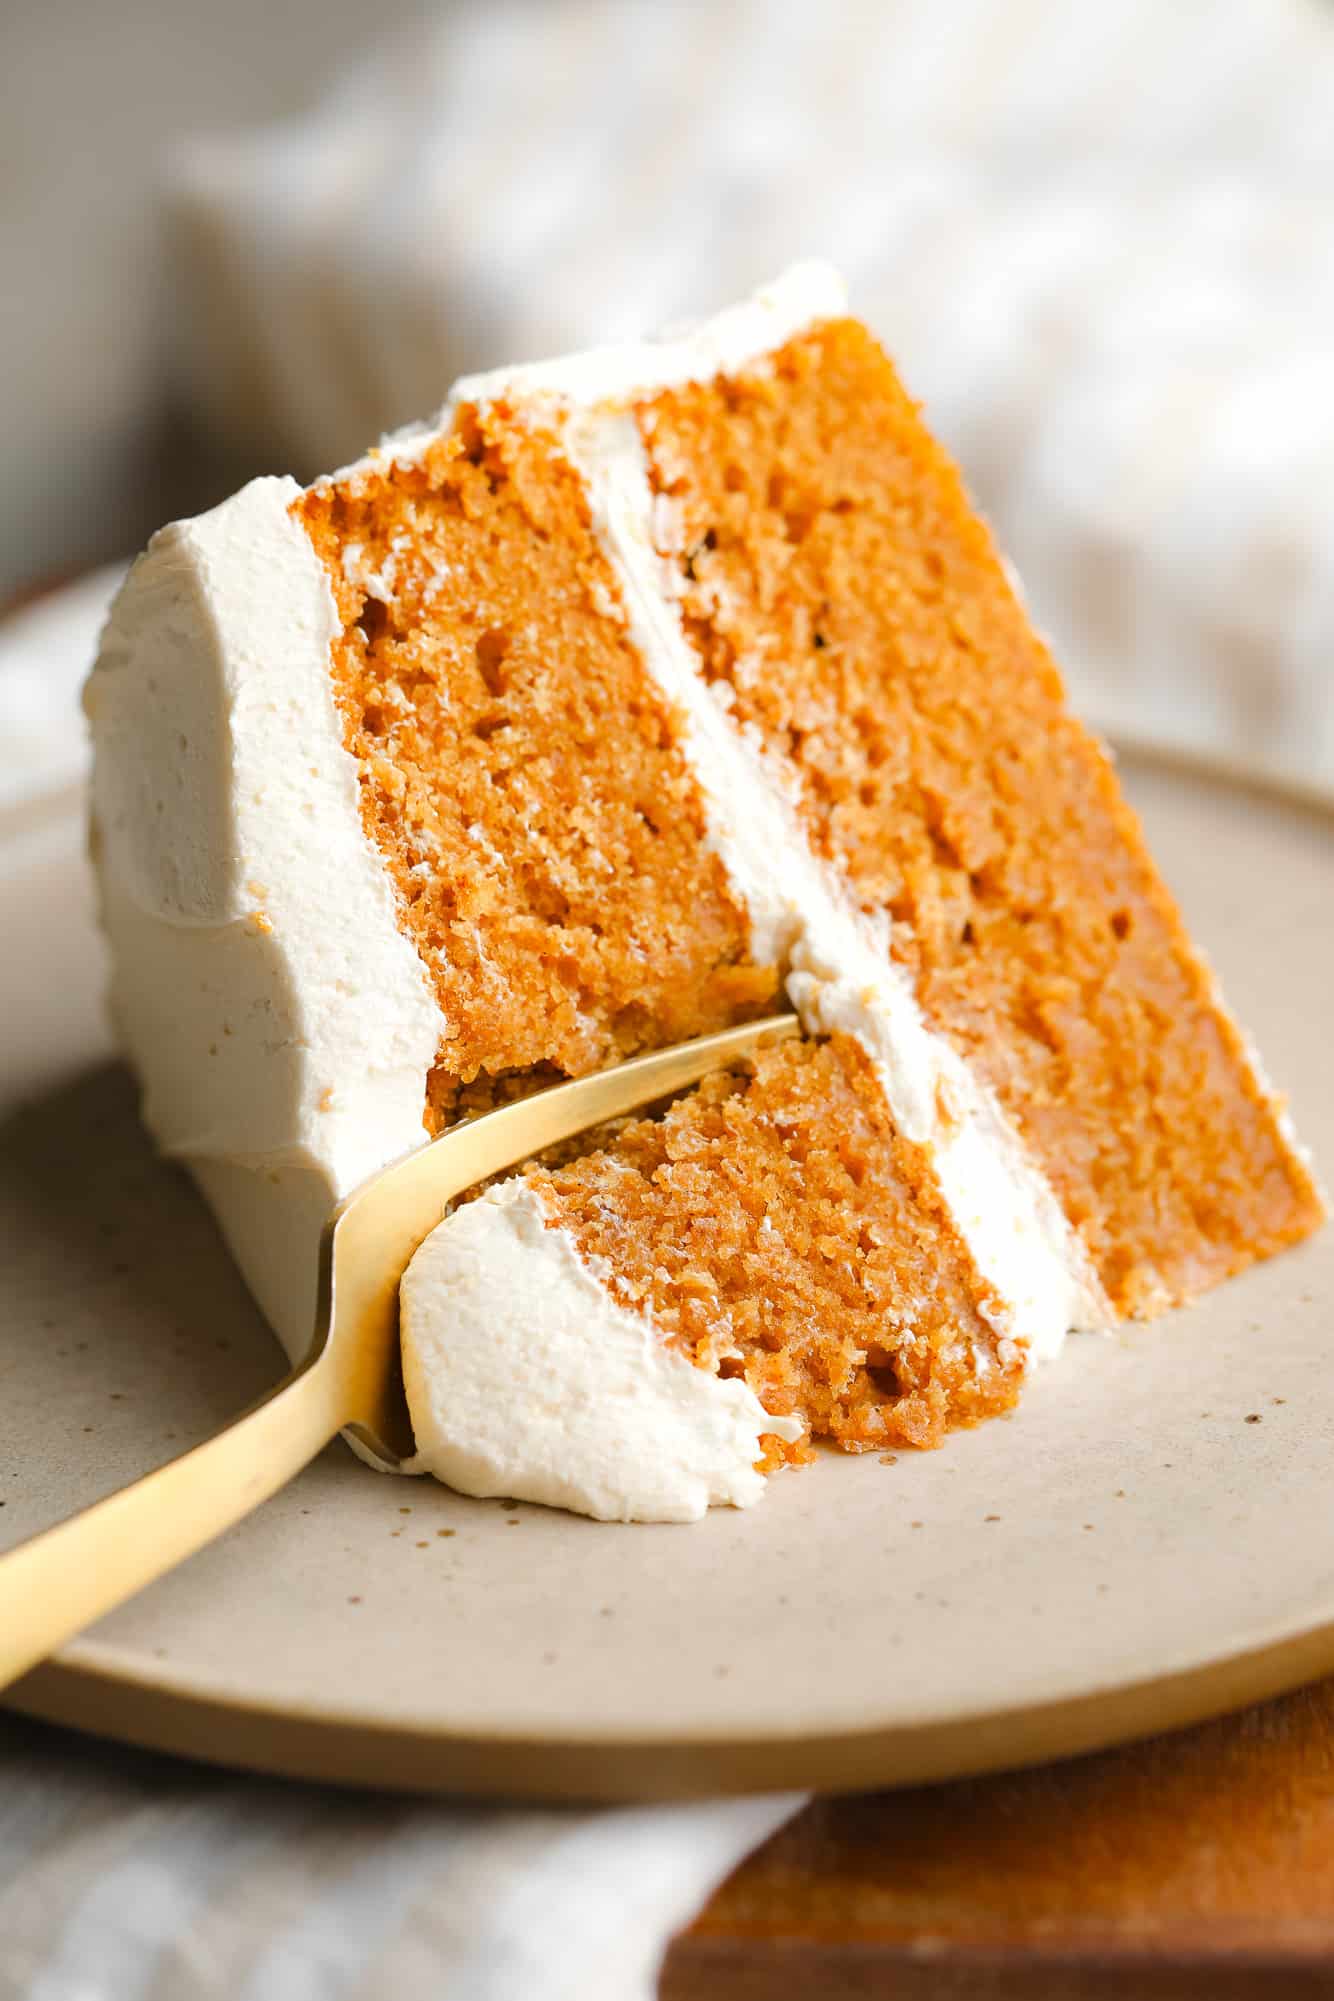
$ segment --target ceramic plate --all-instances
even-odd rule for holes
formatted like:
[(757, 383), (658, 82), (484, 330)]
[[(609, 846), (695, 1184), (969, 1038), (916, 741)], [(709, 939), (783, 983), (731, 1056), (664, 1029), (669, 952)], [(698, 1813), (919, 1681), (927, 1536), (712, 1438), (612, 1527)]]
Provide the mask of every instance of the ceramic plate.
[[(1079, 1337), (1032, 1384), (1019, 1412), (921, 1456), (824, 1457), (805, 1473), (777, 1477), (759, 1506), (685, 1527), (613, 1527), (373, 1474), (338, 1445), (259, 1514), (103, 1623), (10, 1693), (25, 1711), (173, 1750), (286, 1772), (443, 1790), (613, 1797), (747, 1787), (886, 1785), (1022, 1763), (1185, 1722), (1334, 1668), (1334, 1229), (1172, 1318), (1110, 1338)], [(279, 1356), (187, 1182), (154, 1160), (96, 1017), (97, 963), (73, 820), (53, 810), (7, 842), (0, 896), (6, 965), (0, 1079), (8, 1096), (0, 1170), (6, 1274), (0, 1299), (0, 1542), (16, 1540), (201, 1437), (252, 1398), (278, 1370)], [(1334, 941), (1334, 818), (1326, 810), (1191, 769), (1135, 757), (1125, 768), (1157, 853), (1320, 1160), (1334, 1162), (1334, 1065), (1329, 1052)]]

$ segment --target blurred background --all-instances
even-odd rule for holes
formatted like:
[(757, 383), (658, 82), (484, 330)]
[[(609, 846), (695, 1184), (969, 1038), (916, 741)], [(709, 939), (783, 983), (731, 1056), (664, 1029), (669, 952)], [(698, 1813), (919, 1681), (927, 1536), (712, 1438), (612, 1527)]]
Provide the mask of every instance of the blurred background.
[(799, 0), (376, 0), (4, 0), (0, 73), (0, 599), (133, 551), (163, 518), (210, 503), (253, 470), (324, 471), (440, 401), (456, 372), (642, 332), (719, 307), (800, 256), (833, 259), (993, 519), (1085, 707), (1119, 734), (1202, 748), (1314, 784), (1334, 783), (1334, 13), (1325, 0)]

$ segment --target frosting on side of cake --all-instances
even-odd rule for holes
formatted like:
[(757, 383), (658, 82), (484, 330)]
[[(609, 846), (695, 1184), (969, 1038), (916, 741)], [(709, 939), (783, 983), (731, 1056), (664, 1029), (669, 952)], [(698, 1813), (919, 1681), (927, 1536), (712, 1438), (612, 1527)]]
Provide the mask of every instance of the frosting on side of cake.
[(208, 515), (164, 529), (135, 567), (115, 604), (85, 700), (96, 745), (92, 831), (113, 963), (112, 1010), (144, 1085), (144, 1117), (164, 1151), (189, 1165), (205, 1187), (254, 1291), (293, 1354), (311, 1337), (318, 1235), (329, 1206), (371, 1173), (423, 1141), (423, 1089), (442, 1025), (416, 953), (399, 928), (391, 887), (360, 826), (356, 763), (343, 746), (328, 676), (335, 610), (325, 573), (288, 509), (299, 488), (290, 479), (259, 479)]
[[(794, 1441), (804, 1430), (799, 1420), (768, 1415), (744, 1381), (720, 1379), (668, 1346), (649, 1318), (620, 1306), (564, 1230), (549, 1226), (538, 1194), (523, 1181), (512, 1179), (462, 1207), (418, 1251), (401, 1286), (405, 1381), (418, 1444), (418, 1465), (465, 1494), (508, 1495), (608, 1520), (691, 1521), (719, 1503), (746, 1507), (761, 1496), (765, 1477), (757, 1468), (764, 1433)], [(497, 1314), (496, 1274), (506, 1273), (505, 1311)]]

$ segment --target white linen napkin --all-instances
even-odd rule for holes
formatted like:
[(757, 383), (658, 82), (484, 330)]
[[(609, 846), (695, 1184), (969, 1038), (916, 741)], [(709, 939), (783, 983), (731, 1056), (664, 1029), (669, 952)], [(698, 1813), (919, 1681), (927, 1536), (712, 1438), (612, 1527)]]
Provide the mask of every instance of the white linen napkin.
[(696, 1804), (545, 1810), (368, 1796), (219, 1772), (81, 1740), (45, 1727), (0, 1718), (0, 2001), (397, 2001), (402, 1994), (462, 2001), (652, 2001), (666, 1944), (735, 1864), (801, 1804), (791, 1795)]
[(90, 749), (79, 711), (80, 690), (95, 655), (99, 634), (111, 601), (126, 571), (123, 563), (102, 567), (63, 590), (45, 595), (0, 621), (0, 833), (7, 827), (7, 817), (44, 804), (62, 802), (71, 810), (83, 810), (78, 792), (87, 771)]
[[(799, 1795), (645, 1807), (533, 1809), (368, 1796), (213, 1771), (91, 1741), (14, 1718), (0, 1718), (0, 2001), (395, 2001), (402, 1992), (499, 2001), (652, 2001), (665, 1946), (738, 1862), (803, 1803)], [(124, 570), (115, 566), (43, 599), (0, 624), (0, 877), (31, 857), (34, 842), (64, 844), (69, 821), (82, 818), (86, 749), (78, 698), (106, 608)]]

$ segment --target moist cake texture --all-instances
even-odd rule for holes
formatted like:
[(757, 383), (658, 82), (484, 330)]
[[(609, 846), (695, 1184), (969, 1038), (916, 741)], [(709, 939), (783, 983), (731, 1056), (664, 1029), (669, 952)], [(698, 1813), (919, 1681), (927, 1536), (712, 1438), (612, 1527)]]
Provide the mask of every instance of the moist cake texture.
[(1058, 672), (1029, 622), (952, 464), (932, 439), (867, 329), (840, 319), (790, 341), (757, 372), (667, 391), (638, 410), (690, 634), (705, 678), (724, 692), (737, 726), (758, 735), (817, 852), (837, 868), (861, 908), (891, 917), (893, 946), (929, 1022), (947, 1035), (1009, 1113), (1081, 1235), (1118, 1313), (1150, 1312), (1190, 1296), (1310, 1228), (1309, 1190), (1151, 860), (1105, 755), (1066, 707)]
[(270, 480), (157, 539), (121, 594), (87, 698), (98, 748), (93, 817), (118, 1014), (161, 1142), (191, 1164), (277, 1328), (295, 1351), (307, 1337), (315, 1236), (326, 1207), (365, 1173), (469, 1111), (692, 1035), (796, 1005), (809, 1039), (771, 1047), (670, 1105), (485, 1191), (441, 1222), (404, 1277), (404, 1366), (423, 1465), (467, 1491), (533, 1497), (609, 1517), (679, 1519), (759, 1493), (763, 1474), (824, 1436), (849, 1450), (924, 1444), (1012, 1405), (1030, 1366), (1070, 1330), (1158, 1312), (1310, 1232), (1323, 1213), (1309, 1170), (1150, 860), (1107, 757), (1066, 708), (1059, 678), (960, 482), (830, 273), (809, 266), (692, 334), (460, 383), (438, 421), (305, 491)]
[(658, 1117), (630, 1122), (607, 1151), (526, 1175), (547, 1213), (570, 1231), (583, 1261), (602, 1265), (613, 1298), (649, 1315), (667, 1342), (697, 1365), (745, 1380), (769, 1413), (798, 1416), (815, 1432), (850, 1450), (939, 1444), (949, 1423), (973, 1422), (1011, 1406), (1022, 1376), (1021, 1347), (998, 1332), (999, 1310), (951, 1224), (924, 1153), (897, 1132), (867, 1058), (853, 1038), (837, 1034), (825, 1041), (784, 1043), (760, 1054), (748, 1074), (720, 1073)]
[(513, 1072), (571, 1076), (774, 1009), (780, 994), (779, 969), (750, 962), (747, 918), (704, 838), (704, 808), (671, 712), (615, 616), (616, 585), (591, 523), (584, 489), (554, 438), (489, 409), (475, 413), (409, 463), (370, 467), (305, 494), (295, 511), (327, 569), (342, 625), (331, 656), (345, 744), (359, 765), (363, 821), (394, 881), (402, 923), (423, 961), (447, 1025), (429, 1084), (429, 1128), (493, 1099)]

